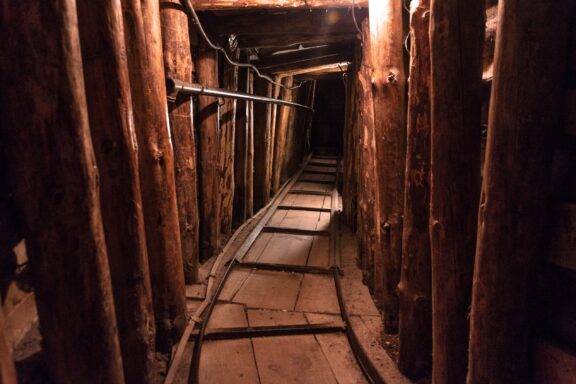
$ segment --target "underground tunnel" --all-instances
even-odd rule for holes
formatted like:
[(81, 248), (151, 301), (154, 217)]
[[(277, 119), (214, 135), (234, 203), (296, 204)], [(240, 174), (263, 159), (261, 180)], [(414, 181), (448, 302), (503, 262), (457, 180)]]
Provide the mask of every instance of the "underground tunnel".
[(576, 384), (576, 2), (568, 0), (530, 2), (511, 0), (4, 0), (0, 9), (0, 291), (0, 384), (178, 384), (293, 383)]

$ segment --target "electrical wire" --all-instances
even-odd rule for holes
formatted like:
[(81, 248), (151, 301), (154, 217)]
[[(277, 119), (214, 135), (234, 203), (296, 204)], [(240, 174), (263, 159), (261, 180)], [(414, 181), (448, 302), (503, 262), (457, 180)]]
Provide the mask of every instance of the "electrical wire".
[(353, 0), (352, 3), (352, 16), (354, 24), (360, 36), (362, 44), (363, 42), (364, 44), (364, 37), (362, 31), (357, 22), (356, 16), (355, 13), (355, 0)]
[(242, 63), (232, 60), (228, 55), (225, 49), (218, 45), (213, 43), (210, 39), (205, 31), (195, 10), (190, 0), (181, 0), (193, 18), (201, 34), (208, 45), (213, 49), (221, 52), (229, 63), (234, 66), (252, 69), (258, 77), (266, 80), (272, 84), (290, 90), (296, 89), (302, 86), (303, 82), (299, 82), (297, 86), (288, 87), (280, 83), (275, 81), (270, 77), (261, 73), (259, 69), (255, 65), (248, 63)]

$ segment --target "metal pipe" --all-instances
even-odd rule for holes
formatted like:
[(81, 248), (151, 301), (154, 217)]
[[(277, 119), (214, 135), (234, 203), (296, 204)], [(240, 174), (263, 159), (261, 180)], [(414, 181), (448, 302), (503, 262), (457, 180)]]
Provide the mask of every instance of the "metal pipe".
[(308, 106), (297, 103), (251, 94), (218, 88), (204, 87), (203, 85), (196, 83), (186, 83), (176, 79), (168, 78), (167, 77), (166, 82), (167, 93), (170, 100), (175, 100), (178, 94), (193, 95), (195, 94), (200, 95), (227, 98), (231, 98), (243, 100), (282, 105), (290, 107), (305, 109), (314, 113), (314, 109)]

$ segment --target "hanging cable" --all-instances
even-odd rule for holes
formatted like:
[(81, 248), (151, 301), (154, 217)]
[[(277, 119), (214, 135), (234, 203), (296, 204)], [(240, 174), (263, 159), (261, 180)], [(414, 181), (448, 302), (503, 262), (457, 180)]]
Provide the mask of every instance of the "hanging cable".
[(355, 0), (353, 0), (352, 3), (352, 15), (354, 24), (360, 36), (361, 42), (364, 43), (364, 37), (362, 31), (357, 22), (356, 16), (355, 13)]
[(303, 82), (299, 82), (299, 84), (291, 87), (287, 87), (279, 82), (274, 81), (272, 78), (266, 75), (262, 74), (258, 68), (252, 64), (248, 63), (242, 63), (232, 60), (228, 55), (225, 49), (218, 45), (213, 43), (210, 39), (205, 31), (195, 10), (190, 0), (181, 0), (184, 6), (188, 11), (193, 18), (201, 34), (208, 45), (213, 49), (221, 52), (229, 63), (234, 66), (252, 69), (256, 74), (260, 78), (264, 79), (273, 84), (282, 88), (290, 90), (296, 89), (302, 86)]

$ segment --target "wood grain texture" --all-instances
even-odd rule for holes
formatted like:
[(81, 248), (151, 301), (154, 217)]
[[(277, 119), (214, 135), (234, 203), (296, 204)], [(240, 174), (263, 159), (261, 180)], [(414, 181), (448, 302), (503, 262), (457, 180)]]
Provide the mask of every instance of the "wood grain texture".
[(404, 203), (403, 252), (401, 279), (399, 286), (400, 300), (400, 315), (399, 332), (400, 336), (399, 359), (399, 368), (408, 377), (415, 380), (429, 375), (431, 370), (432, 342), (431, 262), (429, 229), (430, 175), (430, 68), (429, 27), (429, 0), (413, 1), (410, 18), (410, 35), (411, 41), (409, 94), (407, 120), (407, 147)]
[(370, 0), (371, 11), (369, 16), (370, 30), (371, 63), (373, 68), (372, 83), (374, 94), (374, 117), (376, 152), (376, 166), (380, 215), (380, 232), (382, 256), (375, 259), (375, 284), (377, 298), (383, 303), (385, 331), (389, 333), (398, 332), (398, 295), (397, 288), (400, 278), (402, 247), (403, 203), (406, 145), (405, 108), (405, 94), (406, 78), (404, 72), (403, 45), (404, 37), (402, 22), (402, 2), (390, 0)]
[(499, 383), (526, 383), (529, 379), (531, 332), (528, 315), (532, 312), (531, 295), (535, 268), (539, 259), (549, 199), (553, 140), (561, 124), (564, 94), (563, 87), (568, 59), (569, 27), (574, 15), (575, 5), (573, 1), (537, 2), (528, 5), (520, 1), (508, 1), (499, 4), (499, 17), (485, 165), (479, 216), (470, 333), (468, 383), (488, 382)]
[[(199, 183), (200, 224), (200, 252), (202, 261), (215, 255), (218, 250), (220, 233), (220, 222), (219, 218), (220, 204), (218, 163), (219, 141), (218, 99), (213, 97), (198, 96), (198, 115), (199, 157), (200, 172)], [(197, 81), (206, 87), (218, 87), (218, 62), (217, 52), (202, 44), (198, 48), (198, 53), (195, 64)]]
[(162, 52), (159, 7), (158, 1), (122, 0), (131, 89), (139, 157), (140, 177), (154, 308), (157, 336), (157, 348), (166, 353), (177, 340), (185, 322), (185, 290), (176, 194), (174, 158), (166, 111), (166, 98)]
[[(256, 212), (267, 204), (270, 199), (270, 184), (271, 164), (270, 159), (272, 142), (271, 138), (272, 124), (272, 104), (254, 103), (254, 125), (253, 129), (254, 135), (254, 193), (253, 197), (254, 211)], [(254, 77), (254, 93), (257, 95), (271, 97), (273, 96), (273, 85), (262, 79)]]
[[(196, 10), (234, 10), (240, 9), (244, 10), (267, 9), (288, 9), (301, 8), (305, 9), (316, 8), (348, 8), (352, 6), (353, 0), (194, 0), (194, 6)], [(358, 7), (368, 7), (368, 0), (358, 0), (353, 3)]]
[[(181, 243), (185, 282), (189, 284), (195, 283), (198, 279), (199, 245), (199, 223), (197, 181), (197, 168), (195, 128), (193, 122), (193, 106), (190, 96), (180, 96), (168, 105), (170, 127), (174, 152), (176, 190)], [(188, 83), (192, 82), (193, 64), (189, 33), (188, 16), (178, 0), (162, 0), (160, 4), (161, 10), (162, 36), (164, 67), (167, 77), (178, 79)]]
[(5, 323), (3, 310), (0, 310), (0, 383), (5, 384), (17, 384), (17, 376), (15, 367), (12, 355), (10, 346), (8, 342), (8, 337), (6, 333)]
[(126, 383), (154, 383), (156, 373), (155, 356), (155, 329), (151, 287), (138, 163), (138, 148), (136, 140), (122, 17), (120, 1), (108, 0), (99, 3), (89, 2), (78, 2), (78, 16), (82, 21), (79, 25), (90, 127), (99, 173), (101, 207), (113, 288), (113, 293)]
[(433, 381), (437, 383), (463, 383), (466, 376), (466, 359), (468, 340), (468, 310), (470, 302), (480, 180), (481, 96), (482, 45), (484, 30), (484, 1), (471, 2), (458, 0), (443, 1), (431, 0), (430, 7), (431, 94), (431, 200), (430, 229), (432, 260), (433, 344)]
[(28, 257), (33, 278), (45, 354), (53, 381), (64, 384), (87, 383), (103, 383), (120, 384), (124, 381), (104, 231), (101, 213), (97, 166), (90, 134), (82, 66), (76, 4), (74, 0), (58, 0), (47, 2), (19, 1), (2, 3), (1, 21), (3, 54), (12, 60), (3, 60), (2, 85), (0, 122), (2, 137), (6, 146), (12, 190), (23, 227)]
[[(223, 101), (220, 117), (221, 119), (221, 124), (219, 156), (220, 178), (220, 193), (221, 197), (220, 204), (220, 233), (227, 234), (231, 233), (232, 227), (233, 205), (235, 187), (234, 172), (235, 146), (235, 134), (237, 123), (236, 117), (238, 101), (232, 98), (228, 98)], [(230, 90), (237, 91), (239, 78), (239, 68), (230, 64), (224, 61), (223, 78), (223, 87)], [(235, 60), (239, 59), (240, 49), (227, 53)]]

